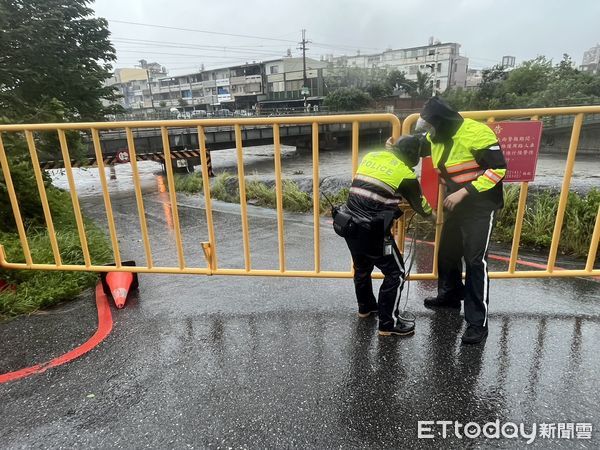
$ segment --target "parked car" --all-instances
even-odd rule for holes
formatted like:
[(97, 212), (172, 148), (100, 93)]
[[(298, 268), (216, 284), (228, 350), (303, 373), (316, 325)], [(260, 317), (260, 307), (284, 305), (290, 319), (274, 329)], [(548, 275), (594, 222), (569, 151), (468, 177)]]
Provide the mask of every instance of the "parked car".
[(204, 118), (208, 117), (207, 111), (203, 110), (195, 110), (191, 112), (191, 117), (194, 118)]
[(230, 110), (226, 109), (219, 109), (214, 112), (214, 116), (217, 117), (233, 117), (233, 113)]

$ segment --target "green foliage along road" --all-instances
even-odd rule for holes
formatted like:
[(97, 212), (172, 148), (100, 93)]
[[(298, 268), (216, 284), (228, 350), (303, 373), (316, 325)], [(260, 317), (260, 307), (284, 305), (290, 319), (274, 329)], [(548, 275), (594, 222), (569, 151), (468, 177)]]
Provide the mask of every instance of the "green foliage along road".
[[(89, 0), (0, 0), (0, 123), (33, 123), (102, 120), (107, 111), (102, 104), (102, 99), (111, 100), (115, 98), (114, 89), (104, 86), (104, 81), (111, 76), (111, 62), (116, 60), (115, 52), (110, 42), (107, 20), (94, 17)], [(73, 297), (97, 278), (94, 274), (32, 271), (0, 271), (0, 279), (16, 284), (16, 292), (6, 291), (0, 293), (0, 318), (33, 311)], [(34, 261), (38, 263), (53, 262), (44, 218), (33, 170), (24, 137), (17, 133), (1, 133)], [(50, 186), (49, 179), (44, 179), (62, 257), (65, 263), (82, 263), (82, 256), (79, 240), (68, 195)], [(4, 245), (9, 260), (17, 261), (23, 260), (5, 178), (0, 170), (0, 244)], [(86, 227), (93, 258), (100, 264), (108, 261), (108, 244), (102, 233), (89, 222)], [(56, 155), (60, 150), (56, 133), (34, 133), (35, 146), (41, 154)], [(81, 136), (78, 132), (66, 133), (72, 158), (79, 156)]]
[(478, 89), (472, 90), (455, 89), (446, 92), (443, 97), (456, 108), (463, 111), (472, 110), (485, 110), (538, 107), (552, 107), (585, 103), (595, 99), (596, 103), (600, 103), (600, 75), (594, 75), (580, 71), (574, 68), (572, 60), (568, 55), (564, 55), (563, 60), (554, 65), (546, 57), (541, 56), (523, 63), (517, 68), (510, 70), (506, 70), (499, 66), (483, 71), (483, 80)]

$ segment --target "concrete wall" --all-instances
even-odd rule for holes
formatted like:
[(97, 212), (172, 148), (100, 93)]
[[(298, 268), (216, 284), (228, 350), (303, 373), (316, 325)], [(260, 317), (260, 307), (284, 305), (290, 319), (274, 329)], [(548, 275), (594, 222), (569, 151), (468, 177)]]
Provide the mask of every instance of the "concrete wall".
[[(571, 136), (571, 128), (558, 128), (556, 129), (548, 129), (543, 131), (542, 136), (541, 153), (556, 154), (567, 154)], [(591, 124), (582, 126), (579, 142), (578, 154), (594, 154), (600, 156), (600, 124)]]

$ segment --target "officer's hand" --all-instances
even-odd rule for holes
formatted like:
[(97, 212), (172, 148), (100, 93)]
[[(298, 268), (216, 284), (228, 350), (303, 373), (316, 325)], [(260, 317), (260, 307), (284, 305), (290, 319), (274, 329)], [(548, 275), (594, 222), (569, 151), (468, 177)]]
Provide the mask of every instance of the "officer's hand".
[(444, 207), (450, 211), (453, 211), (456, 206), (470, 193), (464, 188), (463, 188), (458, 191), (453, 193), (446, 197), (443, 203)]
[(390, 150), (392, 149), (394, 144), (394, 140), (393, 137), (389, 137), (391, 138), (388, 138), (385, 144), (385, 148), (386, 150)]

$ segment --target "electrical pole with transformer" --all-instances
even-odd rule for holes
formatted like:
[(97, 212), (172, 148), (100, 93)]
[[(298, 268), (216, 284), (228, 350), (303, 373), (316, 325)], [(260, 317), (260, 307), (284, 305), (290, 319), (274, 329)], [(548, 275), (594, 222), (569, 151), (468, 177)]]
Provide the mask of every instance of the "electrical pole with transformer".
[(308, 83), (306, 67), (306, 50), (309, 50), (305, 45), (311, 42), (306, 39), (306, 29), (302, 29), (302, 41), (298, 43), (301, 45), (297, 48), (302, 50), (303, 66), (303, 85), (301, 91), (302, 96), (303, 94), (304, 102), (304, 106), (305, 112), (307, 109), (307, 98), (310, 93), (310, 90), (308, 86)]

